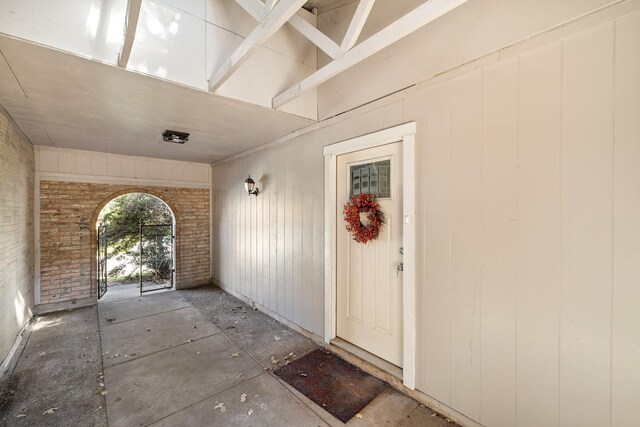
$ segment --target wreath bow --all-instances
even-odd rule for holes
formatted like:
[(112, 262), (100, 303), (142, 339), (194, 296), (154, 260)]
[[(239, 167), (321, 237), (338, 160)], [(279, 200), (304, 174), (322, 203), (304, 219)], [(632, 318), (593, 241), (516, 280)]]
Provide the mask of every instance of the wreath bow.
[[(352, 197), (345, 205), (343, 211), (344, 218), (346, 222), (346, 228), (348, 232), (352, 233), (354, 241), (361, 243), (366, 243), (378, 237), (381, 227), (384, 222), (384, 216), (380, 209), (380, 207), (375, 195), (370, 193), (364, 193)], [(363, 224), (360, 217), (360, 213), (366, 213), (369, 221), (368, 225)]]

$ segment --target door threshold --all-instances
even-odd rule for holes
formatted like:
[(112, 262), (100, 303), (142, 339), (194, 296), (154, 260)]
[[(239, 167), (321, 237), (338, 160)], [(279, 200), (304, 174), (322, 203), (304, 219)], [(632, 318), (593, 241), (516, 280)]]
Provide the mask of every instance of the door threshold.
[(376, 368), (402, 381), (403, 379), (403, 369), (369, 352), (361, 348), (338, 337), (336, 337), (330, 341), (329, 345), (334, 346), (354, 356), (363, 362)]

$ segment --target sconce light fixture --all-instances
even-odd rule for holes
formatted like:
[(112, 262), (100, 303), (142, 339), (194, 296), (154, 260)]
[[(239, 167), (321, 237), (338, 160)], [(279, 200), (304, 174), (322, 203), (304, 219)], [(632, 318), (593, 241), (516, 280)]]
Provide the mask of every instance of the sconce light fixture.
[(245, 188), (248, 193), (248, 195), (253, 195), (257, 197), (259, 193), (259, 189), (255, 186), (255, 182), (249, 175), (247, 179), (244, 182)]

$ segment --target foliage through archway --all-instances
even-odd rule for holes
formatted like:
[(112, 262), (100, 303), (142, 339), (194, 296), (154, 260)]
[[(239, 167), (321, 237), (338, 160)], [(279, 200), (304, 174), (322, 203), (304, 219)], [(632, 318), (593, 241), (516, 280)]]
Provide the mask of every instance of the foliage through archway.
[(142, 193), (129, 193), (117, 197), (110, 201), (101, 211), (98, 218), (98, 224), (106, 226), (106, 235), (108, 242), (108, 274), (109, 282), (126, 282), (140, 279), (140, 265), (142, 261), (142, 270), (143, 280), (159, 281), (170, 277), (172, 270), (172, 253), (164, 247), (171, 244), (164, 239), (156, 239), (146, 243), (145, 248), (145, 253), (141, 261), (140, 250), (140, 224), (173, 224), (173, 216), (167, 205), (157, 197)]

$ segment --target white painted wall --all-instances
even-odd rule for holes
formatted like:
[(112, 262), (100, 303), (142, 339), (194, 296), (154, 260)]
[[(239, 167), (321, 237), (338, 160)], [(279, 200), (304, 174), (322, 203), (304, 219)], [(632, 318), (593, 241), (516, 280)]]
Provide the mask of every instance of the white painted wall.
[[(417, 121), (418, 225), (418, 370), (417, 388), (450, 409), (486, 426), (631, 426), (640, 418), (640, 222), (640, 1), (625, 1), (552, 31), (514, 45), (367, 106), (326, 121), (255, 151), (214, 166), (214, 275), (225, 289), (245, 295), (306, 329), (322, 335), (323, 233), (323, 188), (322, 146), (409, 121)], [(247, 196), (241, 183), (250, 172), (263, 192), (258, 198)], [(481, 23), (492, 10), (477, 11)], [(409, 68), (420, 59), (406, 60), (402, 66)]]
[[(620, 0), (472, 0), (405, 38), (323, 84), (318, 89), (318, 118), (322, 120), (428, 79), (438, 74), (570, 21)], [(376, 1), (358, 41), (364, 40), (424, 2), (423, 0)], [(317, 27), (340, 44), (358, 3), (352, 2), (319, 14)], [(319, 69), (330, 60), (321, 50), (318, 63)]]
[[(207, 79), (259, 24), (232, 0), (143, 0), (135, 37), (127, 69), (203, 90), (208, 90)], [(7, 34), (117, 66), (118, 55), (124, 42), (123, 31), (127, 5), (127, 0), (92, 1), (60, 0), (54, 2), (43, 0), (21, 1), (5, 0), (0, 7), (0, 29)], [(271, 98), (316, 71), (316, 47), (287, 24), (263, 46), (258, 49), (217, 92), (221, 95), (271, 108)], [(316, 120), (316, 91), (312, 90), (280, 110), (286, 112)], [(316, 16), (302, 9), (298, 14), (315, 26)]]
[(40, 146), (35, 146), (35, 166), (38, 177), (44, 180), (121, 183), (178, 187), (186, 187), (207, 188), (211, 187), (211, 166), (207, 164), (121, 155), (89, 151)]

